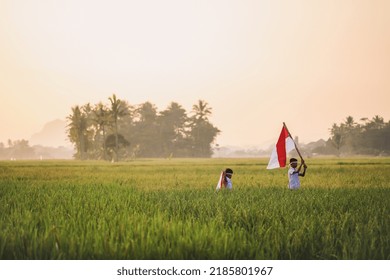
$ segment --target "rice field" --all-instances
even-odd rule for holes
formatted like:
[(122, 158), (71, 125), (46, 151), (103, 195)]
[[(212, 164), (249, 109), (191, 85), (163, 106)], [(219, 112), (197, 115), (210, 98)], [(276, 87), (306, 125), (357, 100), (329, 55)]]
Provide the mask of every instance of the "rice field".
[[(390, 260), (390, 158), (362, 158), (336, 159), (307, 159), (308, 169), (305, 177), (301, 179), (301, 189), (297, 191), (287, 190), (287, 169), (266, 170), (267, 159), (149, 159), (118, 163), (70, 161), (0, 161), (0, 259), (32, 260), (37, 259), (127, 259), (131, 260), (178, 259), (194, 260), (201, 259), (284, 259), (324, 260), (343, 259)], [(233, 168), (233, 191), (214, 192), (221, 171), (227, 167)]]

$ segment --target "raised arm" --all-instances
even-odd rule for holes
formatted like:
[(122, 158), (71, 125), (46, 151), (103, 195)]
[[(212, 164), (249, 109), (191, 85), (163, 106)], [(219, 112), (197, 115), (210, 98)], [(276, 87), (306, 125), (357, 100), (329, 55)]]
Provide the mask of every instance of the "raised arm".
[(298, 170), (299, 172), (303, 165), (303, 172), (298, 174), (300, 175), (298, 176), (300, 176), (304, 177), (306, 172), (307, 166), (303, 160)]

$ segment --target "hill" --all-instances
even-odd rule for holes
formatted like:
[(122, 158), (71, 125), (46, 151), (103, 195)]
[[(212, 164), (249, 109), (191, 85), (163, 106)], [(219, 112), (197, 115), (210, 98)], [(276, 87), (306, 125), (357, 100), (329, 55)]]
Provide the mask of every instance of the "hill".
[(66, 122), (63, 120), (57, 119), (52, 121), (45, 124), (42, 130), (32, 135), (29, 141), (30, 145), (38, 145), (48, 147), (72, 147), (71, 143), (67, 140), (66, 129)]

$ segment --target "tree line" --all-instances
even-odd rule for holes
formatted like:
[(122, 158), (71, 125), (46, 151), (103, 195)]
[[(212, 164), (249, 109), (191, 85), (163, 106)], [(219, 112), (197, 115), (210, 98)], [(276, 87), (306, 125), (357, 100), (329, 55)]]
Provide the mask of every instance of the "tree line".
[(159, 111), (157, 107), (149, 101), (136, 106), (130, 105), (127, 101), (118, 99), (114, 93), (107, 104), (100, 102), (94, 105), (88, 103), (81, 106), (77, 105), (71, 108), (71, 113), (67, 118), (67, 134), (70, 141), (75, 147), (75, 159), (87, 160), (86, 159), (117, 161), (134, 158), (157, 157), (212, 157), (212, 143), (221, 131), (208, 120), (212, 113), (212, 109), (207, 102), (200, 100), (193, 106), (189, 115), (179, 103), (171, 102), (165, 110)]
[(67, 148), (62, 146), (58, 147), (47, 147), (39, 145), (30, 146), (29, 141), (24, 139), (18, 140), (13, 141), (9, 139), (6, 144), (0, 142), (0, 160), (15, 160), (24, 159), (33, 160), (42, 159), (71, 159), (73, 152)]
[[(68, 127), (67, 134), (75, 149), (74, 158), (79, 159), (125, 160), (130, 158), (145, 157), (209, 157), (213, 154), (212, 144), (220, 131), (208, 121), (212, 111), (207, 102), (200, 100), (193, 106), (190, 116), (178, 103), (172, 102), (165, 110), (158, 112), (157, 108), (149, 102), (135, 106), (130, 106), (127, 102), (117, 99), (114, 94), (109, 100), (108, 104), (99, 103), (95, 105), (88, 104), (72, 107), (72, 112), (67, 118)], [(334, 123), (329, 130), (331, 136), (326, 140), (321, 140), (307, 144), (300, 144), (300, 149), (306, 156), (325, 155), (347, 156), (352, 155), (390, 156), (390, 121), (385, 122), (383, 118), (377, 115), (371, 119), (363, 118), (358, 122), (349, 116), (342, 122), (338, 124)], [(0, 143), (0, 159), (25, 159), (70, 158), (72, 152), (63, 147), (58, 148), (37, 146), (31, 147), (27, 139), (13, 141), (9, 140), (6, 144)], [(269, 156), (272, 150), (255, 150), (251, 151), (241, 151), (240, 156), (244, 157)]]
[(385, 122), (383, 118), (377, 115), (370, 119), (361, 117), (360, 122), (356, 122), (354, 118), (351, 116), (346, 117), (345, 121), (338, 124), (334, 123), (330, 129), (330, 137), (324, 147), (320, 147), (312, 151), (321, 154), (330, 154), (339, 156), (344, 155), (372, 155), (376, 156), (381, 155), (386, 156), (390, 155), (390, 121)]

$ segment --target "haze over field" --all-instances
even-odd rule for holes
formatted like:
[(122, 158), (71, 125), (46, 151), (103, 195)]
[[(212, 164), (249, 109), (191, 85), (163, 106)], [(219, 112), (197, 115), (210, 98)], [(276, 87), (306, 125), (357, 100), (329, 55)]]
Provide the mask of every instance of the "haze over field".
[(107, 102), (112, 93), (134, 105), (149, 101), (162, 110), (172, 101), (179, 102), (188, 112), (199, 99), (206, 100), (213, 109), (211, 122), (222, 131), (216, 141), (219, 145), (258, 146), (271, 143), (279, 135), (283, 120), (289, 126), (291, 133), (303, 142), (328, 138), (331, 124), (342, 122), (348, 114), (357, 119), (381, 115), (386, 121), (390, 119), (390, 17), (390, 2), (385, 0), (368, 1), (248, 1), (182, 1), (178, 0), (156, 1), (91, 1), (58, 1), (0, 0), (0, 95), (2, 106), (0, 113), (0, 142), (6, 143), (8, 139), (29, 139), (43, 128), (45, 124), (57, 119), (64, 120), (70, 114), (72, 106), (90, 103)]

